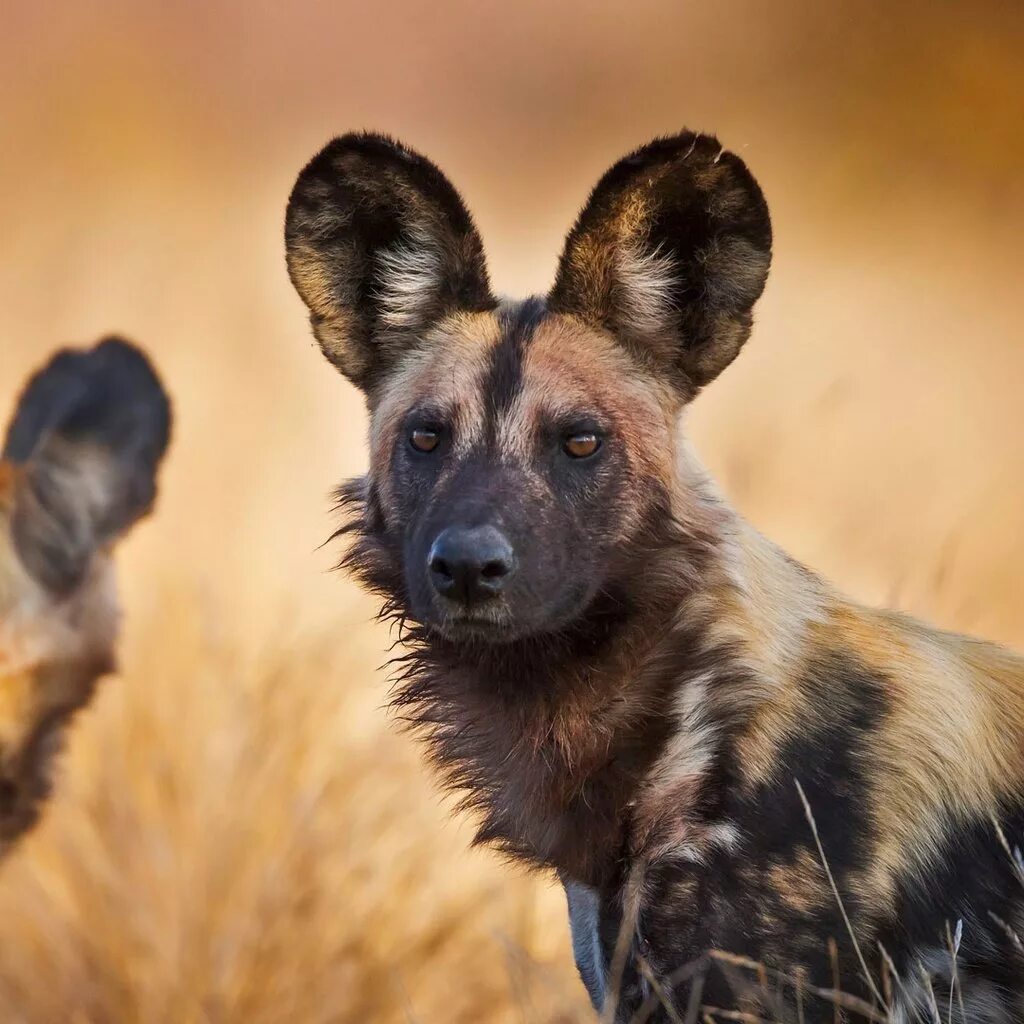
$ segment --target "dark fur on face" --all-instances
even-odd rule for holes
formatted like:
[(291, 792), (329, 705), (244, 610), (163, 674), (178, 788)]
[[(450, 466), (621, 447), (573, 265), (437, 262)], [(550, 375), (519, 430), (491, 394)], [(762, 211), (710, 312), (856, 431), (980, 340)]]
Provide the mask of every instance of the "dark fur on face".
[[(662, 667), (638, 684), (635, 678), (636, 659), (653, 624), (663, 623), (693, 586), (709, 556), (709, 538), (674, 521), (663, 496), (654, 503), (646, 520), (608, 565), (603, 589), (572, 621), (559, 629), (493, 641), (486, 634), (449, 636), (408, 616), (401, 549), (373, 524), (374, 514), (361, 480), (338, 493), (347, 522), (342, 531), (355, 535), (342, 564), (383, 599), (382, 614), (398, 623), (404, 653), (395, 659), (393, 705), (427, 740), (433, 762), (449, 785), (463, 795), (463, 805), (482, 815), (476, 842), (491, 843), (510, 855), (539, 866), (552, 864), (596, 886), (615, 876), (624, 841), (623, 816), (638, 780), (660, 754), (670, 725), (671, 674)], [(687, 656), (696, 672), (706, 652), (693, 636)], [(689, 644), (676, 638), (662, 655), (669, 664)]]
[[(740, 352), (770, 263), (771, 229), (763, 196), (744, 164), (710, 137), (687, 133), (648, 144), (620, 161), (600, 180), (569, 235), (548, 297), (496, 304), (489, 294), (481, 247), (461, 200), (433, 164), (380, 136), (346, 136), (332, 143), (298, 176), (287, 218), (288, 265), (328, 357), (366, 392), (371, 415), (369, 473), (339, 492), (351, 544), (343, 560), (401, 627), (393, 705), (423, 737), (442, 778), (479, 818), (477, 838), (530, 865), (556, 869), (566, 886), (578, 963), (596, 1005), (613, 1000), (615, 1021), (681, 1019), (694, 992), (718, 1007), (780, 1020), (833, 1021), (832, 985), (867, 1005), (884, 1003), (901, 1024), (938, 999), (956, 1023), (1010, 1024), (1024, 1017), (1024, 889), (1009, 853), (1024, 825), (1024, 661), (997, 648), (851, 603), (757, 534), (718, 497), (676, 434), (681, 410)], [(737, 979), (737, 964), (715, 967), (711, 949), (724, 949), (761, 964), (771, 985)], [(944, 928), (965, 922), (954, 1004)], [(877, 992), (889, 961), (899, 976), (891, 997)], [(816, 820), (812, 833), (800, 792)]]

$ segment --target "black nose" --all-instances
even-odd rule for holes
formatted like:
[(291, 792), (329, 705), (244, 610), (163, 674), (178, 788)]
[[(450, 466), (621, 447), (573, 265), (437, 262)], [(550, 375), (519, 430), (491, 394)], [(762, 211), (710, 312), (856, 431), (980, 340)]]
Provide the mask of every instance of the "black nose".
[(502, 532), (493, 526), (449, 527), (440, 534), (432, 545), (428, 557), (428, 569), (431, 581), (437, 592), (449, 599), (468, 606), (495, 597), (502, 591), (515, 570), (515, 557), (509, 542)]

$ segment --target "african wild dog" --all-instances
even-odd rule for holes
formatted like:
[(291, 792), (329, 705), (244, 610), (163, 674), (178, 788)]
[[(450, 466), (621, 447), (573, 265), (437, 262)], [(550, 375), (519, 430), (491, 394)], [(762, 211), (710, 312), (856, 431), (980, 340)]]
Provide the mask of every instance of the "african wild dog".
[[(681, 1019), (690, 1000), (787, 1019), (830, 1020), (840, 1011), (812, 990), (834, 986), (904, 1022), (937, 1004), (956, 1021), (1024, 1021), (1024, 880), (1000, 839), (1024, 836), (1024, 660), (982, 641), (941, 633), (898, 614), (858, 607), (760, 536), (717, 493), (675, 431), (684, 407), (734, 359), (747, 338), (771, 260), (771, 224), (761, 191), (742, 161), (708, 136), (685, 133), (653, 142), (616, 163), (599, 181), (568, 237), (550, 294), (523, 302), (497, 301), (490, 291), (480, 239), (457, 192), (431, 162), (386, 137), (354, 133), (331, 142), (299, 175), (285, 220), (289, 269), (326, 357), (365, 392), (371, 416), (369, 474), (340, 491), (354, 539), (345, 562), (402, 624), (409, 653), (401, 660), (394, 704), (417, 725), (443, 778), (481, 818), (477, 838), (528, 864), (555, 869), (567, 887), (577, 963), (595, 1001), (618, 1019)], [(701, 959), (715, 948), (764, 964), (761, 975), (730, 965)], [(835, 899), (800, 794), (806, 795), (841, 902)], [(961, 921), (955, 973), (949, 948)]]
[(33, 824), (48, 790), (50, 764), (69, 716), (89, 700), (98, 678), (112, 669), (118, 617), (110, 557), (111, 546), (152, 506), (157, 468), (169, 440), (170, 416), (169, 402), (150, 364), (138, 350), (122, 341), (108, 338), (90, 351), (62, 351), (31, 379), (23, 393), (7, 433), (0, 461), (0, 853)]

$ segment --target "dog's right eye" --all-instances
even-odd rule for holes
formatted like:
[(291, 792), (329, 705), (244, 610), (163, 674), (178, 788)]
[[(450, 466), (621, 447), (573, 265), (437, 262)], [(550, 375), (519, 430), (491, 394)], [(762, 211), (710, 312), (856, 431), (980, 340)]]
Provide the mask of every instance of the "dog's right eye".
[(601, 447), (601, 439), (597, 434), (589, 432), (570, 435), (563, 444), (563, 450), (574, 459), (585, 459), (595, 454)]
[(428, 428), (416, 428), (411, 431), (409, 438), (409, 442), (412, 448), (417, 451), (423, 453), (429, 453), (435, 450), (440, 442), (440, 435), (439, 431)]

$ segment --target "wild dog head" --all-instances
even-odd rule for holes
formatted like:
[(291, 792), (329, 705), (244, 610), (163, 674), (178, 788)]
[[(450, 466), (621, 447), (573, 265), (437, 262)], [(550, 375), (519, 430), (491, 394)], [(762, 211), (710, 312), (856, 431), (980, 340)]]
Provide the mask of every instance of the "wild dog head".
[(113, 668), (118, 616), (110, 564), (112, 547), (154, 503), (157, 468), (168, 442), (170, 415), (168, 400), (148, 361), (136, 348), (110, 338), (90, 351), (62, 351), (29, 381), (10, 424), (0, 459), (0, 852), (32, 823), (47, 788), (48, 766), (65, 721), (90, 698), (96, 679)]
[(564, 630), (616, 595), (622, 572), (636, 572), (639, 549), (677, 505), (676, 427), (681, 409), (734, 359), (750, 333), (753, 306), (764, 287), (770, 261), (771, 227), (762, 193), (742, 161), (708, 136), (687, 133), (654, 141), (617, 162), (599, 181), (568, 236), (551, 293), (523, 302), (498, 301), (491, 292), (480, 238), (459, 195), (437, 167), (418, 154), (380, 135), (356, 134), (334, 140), (299, 174), (285, 218), (288, 265), (293, 282), (310, 311), (313, 330), (327, 358), (366, 394), (371, 417), (371, 470), (351, 496), (363, 505), (358, 568), (405, 613), (450, 640), (506, 641)]

